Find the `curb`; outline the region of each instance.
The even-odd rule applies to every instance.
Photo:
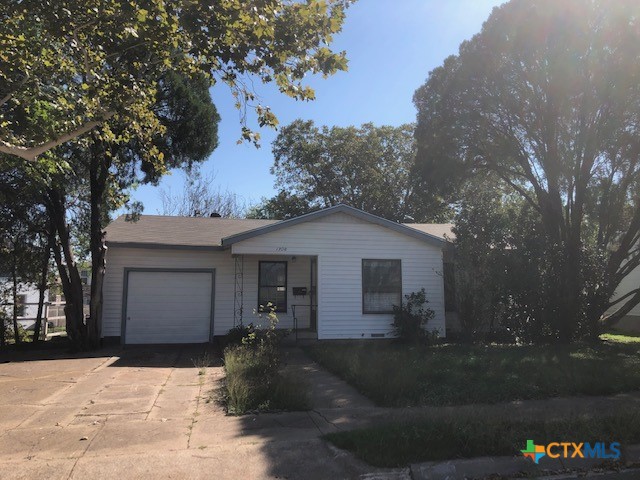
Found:
[[[437,462],[428,462],[410,465],[410,469],[413,480],[461,480],[486,477],[490,475],[499,475],[506,476],[521,475],[554,478],[554,474],[562,472],[566,474],[567,470],[578,470],[583,471],[593,469],[609,461],[601,459],[553,459],[546,457],[541,459],[539,464],[535,464],[530,460],[523,457],[505,456],[498,457],[484,457]],[[632,445],[623,449],[623,461],[619,464],[628,466],[640,463],[640,445]]]

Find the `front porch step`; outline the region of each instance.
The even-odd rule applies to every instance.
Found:
[[[296,337],[298,344],[305,343],[312,343],[317,341],[317,331],[306,330],[298,330],[297,335],[295,331],[291,331],[287,336],[283,338],[283,344],[290,345],[296,343]]]

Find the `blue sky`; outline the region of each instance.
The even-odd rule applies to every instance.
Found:
[[[412,102],[413,93],[427,78],[429,71],[440,65],[446,57],[457,52],[460,43],[478,32],[494,6],[501,4],[503,0],[360,0],[348,9],[343,31],[334,39],[333,50],[347,50],[349,70],[327,78],[310,78],[308,83],[315,89],[317,99],[312,102],[297,102],[280,94],[270,86],[256,86],[262,104],[270,106],[279,119],[282,126],[298,118],[314,120],[318,125],[360,125],[369,121],[379,125],[399,125],[414,121],[416,112]],[[278,133],[270,129],[260,129],[262,147],[258,149],[248,144],[236,145],[240,134],[239,112],[235,109],[228,87],[216,84],[211,93],[222,119],[219,125],[219,146],[202,166],[203,174],[215,172],[217,184],[224,190],[235,192],[247,203],[254,203],[275,193],[269,169],[272,164],[271,143]],[[142,186],[132,193],[133,199],[143,202],[145,214],[158,214],[161,208],[159,188],[168,190],[175,195],[181,192],[185,177],[182,172],[176,171],[163,179],[158,187]]]

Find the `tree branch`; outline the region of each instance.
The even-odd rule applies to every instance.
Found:
[[[0,106],[4,105],[6,103],[13,97],[14,93],[18,90],[23,86],[24,86],[29,78],[29,76],[28,72],[25,72],[23,77],[15,88],[7,94],[2,98],[0,100]]]
[[[56,138],[32,147],[26,147],[12,144],[0,139],[0,152],[11,155],[17,156],[30,162],[34,162],[38,156],[54,148],[78,137],[88,132],[94,128],[100,125],[113,116],[116,112],[107,112],[101,119],[88,122],[77,128]]]

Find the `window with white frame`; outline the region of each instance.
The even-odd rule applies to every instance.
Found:
[[[401,305],[402,295],[402,287],[401,260],[377,259],[362,259],[362,297],[363,313],[367,314],[374,313],[393,313],[393,305]]]

